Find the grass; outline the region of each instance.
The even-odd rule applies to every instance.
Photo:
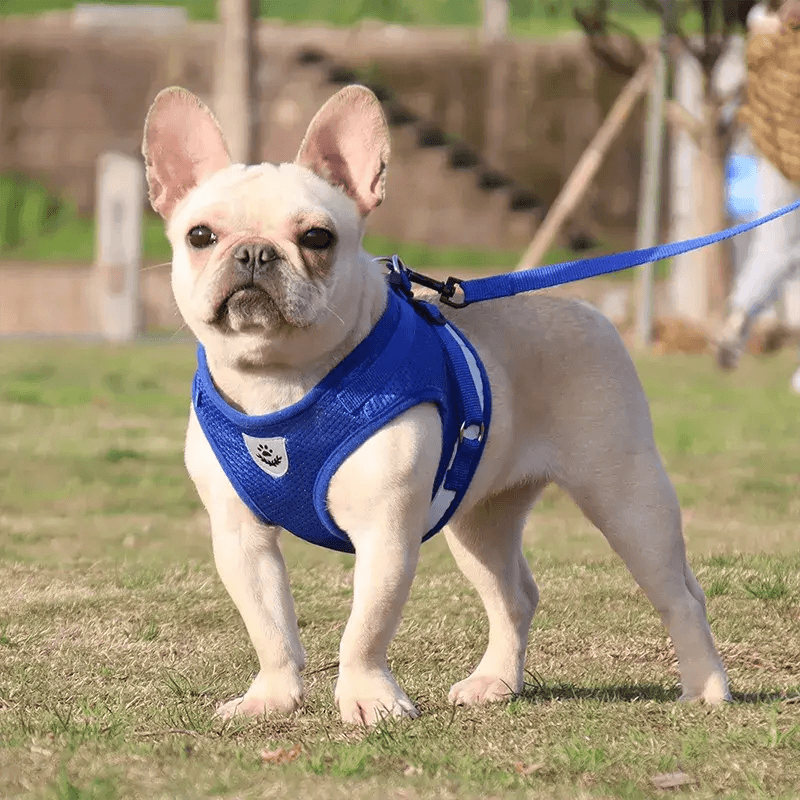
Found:
[[[476,26],[480,18],[479,0],[439,0],[430,3],[425,0],[310,0],[302,4],[292,0],[261,0],[261,15],[294,24],[319,21],[340,25],[352,25],[368,17],[398,24]],[[576,4],[575,0],[512,0],[510,4],[511,28],[517,35],[552,36],[579,29],[571,13]],[[642,36],[656,36],[659,30],[659,22],[656,16],[643,10],[636,0],[611,0],[610,5],[615,21],[628,27]],[[40,13],[46,11],[72,9],[77,0],[0,0],[0,15]],[[148,0],[147,5],[175,5],[185,7],[190,18],[196,20],[211,20],[215,18],[216,0]],[[699,29],[697,14],[686,13],[683,22],[692,30]],[[119,5],[135,5],[139,0],[109,0]]]
[[[0,175],[0,257],[24,262],[77,263],[92,263],[95,241],[94,220],[79,215],[74,205],[49,193],[43,185],[24,176]],[[511,268],[517,264],[521,255],[520,250],[494,250],[452,247],[437,248],[369,234],[364,241],[368,251],[378,254],[402,253],[410,265],[432,267]],[[149,211],[144,215],[142,229],[142,253],[144,262],[159,263],[171,260],[171,248],[165,235],[163,221]],[[569,258],[569,251],[555,247],[548,255],[552,262]]]
[[[264,719],[223,724],[212,714],[217,703],[244,690],[257,666],[247,634],[212,565],[205,515],[183,468],[181,452],[193,358],[189,343],[153,341],[127,346],[6,341],[0,350],[0,797],[20,799],[119,800],[126,798],[467,798],[660,797],[652,777],[681,770],[692,781],[674,795],[698,798],[794,797],[800,780],[800,541],[797,536],[800,507],[800,402],[786,391],[792,358],[747,359],[732,376],[715,373],[708,359],[679,356],[642,359],[638,364],[652,407],[657,439],[683,504],[687,542],[696,572],[707,590],[710,617],[737,702],[722,709],[677,704],[677,675],[672,650],[655,613],[600,536],[558,490],[547,490],[526,532],[526,550],[543,594],[532,629],[525,692],[506,705],[483,709],[451,709],[446,700],[448,687],[478,662],[487,632],[479,601],[452,564],[441,536],[426,545],[410,602],[389,657],[399,680],[424,714],[412,724],[387,723],[368,733],[341,725],[332,702],[337,645],[350,605],[352,559],[287,539],[285,546],[307,656],[307,707],[291,719]]]

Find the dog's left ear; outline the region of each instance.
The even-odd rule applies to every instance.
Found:
[[[384,197],[385,174],[390,151],[388,126],[379,101],[373,92],[363,86],[353,85],[341,90],[322,107],[310,124],[295,160],[296,164],[307,168],[330,183],[343,189],[356,203],[360,213],[365,216],[381,203]]]

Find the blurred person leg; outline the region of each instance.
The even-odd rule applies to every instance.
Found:
[[[717,342],[717,360],[720,368],[733,369],[737,364],[754,319],[774,302],[785,282],[800,265],[800,219],[796,211],[757,228],[754,232],[744,263],[736,278],[728,313]],[[800,198],[800,187],[786,179],[766,158],[761,158],[759,168],[761,195],[761,214],[773,211]],[[800,375],[795,375],[800,386]]]
[[[800,395],[800,367],[799,365],[793,374],[790,383],[790,387],[793,392]],[[798,353],[798,359],[800,362],[800,353]]]

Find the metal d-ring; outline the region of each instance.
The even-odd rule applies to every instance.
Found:
[[[484,437],[485,431],[484,423],[469,423],[468,425],[466,421],[462,423],[459,432],[459,444],[466,438],[470,439],[470,441],[476,441],[480,443]],[[477,425],[478,429],[478,433],[477,437],[468,437],[465,435],[466,429]]]

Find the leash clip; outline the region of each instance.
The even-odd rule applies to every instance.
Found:
[[[458,278],[449,277],[444,284],[440,284],[440,301],[449,306],[455,308],[462,308],[468,305],[465,298],[462,286],[462,280]],[[453,300],[457,289],[461,292],[461,300]]]
[[[388,278],[390,285],[395,287],[409,299],[413,299],[413,292],[411,288],[411,283],[416,283],[439,293],[439,300],[446,305],[455,308],[462,308],[468,305],[463,296],[462,279],[450,277],[444,282],[414,271],[405,266],[397,254],[390,257],[379,257],[374,260],[385,264],[390,272]],[[457,300],[452,300],[459,289],[463,298]]]

